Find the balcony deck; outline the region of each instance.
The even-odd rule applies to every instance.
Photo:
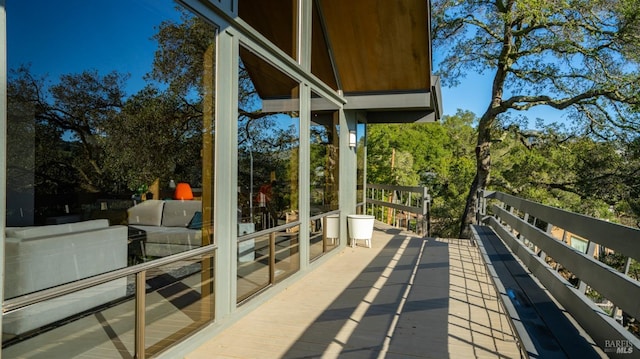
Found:
[[[488,276],[477,248],[464,240],[423,238],[377,222],[371,248],[359,246],[355,248],[349,247],[297,282],[188,355],[188,359],[209,358],[443,358],[454,357],[477,358],[520,358],[513,333]]]

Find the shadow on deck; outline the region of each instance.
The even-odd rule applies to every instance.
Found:
[[[466,240],[423,238],[377,222],[371,248],[360,247],[347,248],[301,280],[295,283],[187,356],[187,358],[458,358],[519,358],[520,354],[510,327],[488,276],[477,248]]]

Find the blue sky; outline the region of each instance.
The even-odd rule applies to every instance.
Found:
[[[19,64],[30,63],[34,74],[48,74],[48,79],[55,82],[61,74],[76,73],[82,68],[98,69],[103,74],[113,70],[131,74],[127,89],[129,95],[143,87],[142,76],[150,69],[156,44],[151,40],[161,19],[178,19],[179,14],[174,10],[175,4],[170,0],[99,0],[67,0],[63,1],[35,0],[26,1],[10,0],[6,4],[7,10],[9,67],[14,68]],[[480,116],[488,105],[491,82],[490,74],[480,75],[469,73],[457,88],[442,88],[444,115],[454,115],[458,108],[469,110]],[[527,112],[530,127],[534,126],[536,117],[540,117],[549,122],[561,120],[561,112],[548,108],[540,108]]]
[[[48,74],[48,80],[56,81],[61,74],[76,73],[81,69],[97,69],[102,74],[112,70],[133,74],[128,94],[140,88],[141,77],[150,69],[156,44],[151,40],[160,19],[177,18],[173,2],[169,0],[89,0],[67,0],[63,1],[35,0],[24,1],[16,0],[9,0],[6,5],[7,17],[7,39],[9,68],[14,68],[21,64],[31,64],[31,68],[35,74]]]
[[[462,79],[460,85],[452,88],[442,87],[443,106],[445,115],[452,115],[456,113],[458,108],[472,111],[478,118],[484,113],[489,104],[492,81],[492,73],[488,73],[481,75],[474,73],[468,73],[466,77]],[[537,106],[525,112],[517,112],[513,111],[512,114],[521,114],[528,117],[528,129],[534,129],[536,122],[536,118],[542,118],[546,124],[554,122],[564,122],[563,112],[552,108],[548,106]]]

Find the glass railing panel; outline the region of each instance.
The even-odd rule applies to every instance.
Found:
[[[323,241],[324,247],[324,252],[328,252],[336,248],[340,242],[340,214],[332,214],[325,217],[325,225],[323,229],[324,237]]]
[[[296,272],[300,269],[299,233],[299,226],[292,227],[280,232],[275,232],[271,234],[274,257],[274,281],[277,282],[282,280]]]
[[[323,231],[324,227],[322,218],[318,218],[311,220],[309,235],[309,260],[312,261],[324,254],[323,237]]]
[[[133,296],[135,292],[135,276],[132,275],[49,300],[30,305],[3,315],[3,339],[2,358],[55,358],[88,357],[86,358],[111,357],[130,358],[134,356],[135,301]]]
[[[263,289],[267,287],[270,283],[270,272],[269,265],[271,256],[270,253],[270,234],[265,234],[256,238],[246,239],[240,238],[238,242],[237,297],[239,302],[244,300]]]
[[[339,244],[340,230],[340,220],[338,212],[326,216],[313,218],[311,221],[311,225],[309,237],[309,260],[312,261],[324,254],[336,248]]]
[[[297,225],[285,229],[273,231],[256,236],[249,235],[239,239],[237,253],[238,257],[237,280],[237,302],[239,303],[246,300],[258,292],[298,271],[300,267],[299,232],[301,226]]]
[[[182,340],[186,336],[197,331],[214,319],[214,282],[214,255],[207,254],[176,262],[149,270],[146,274],[146,284],[147,288],[145,314],[146,320],[145,333],[146,355],[151,356]]]

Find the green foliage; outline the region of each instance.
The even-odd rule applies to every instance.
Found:
[[[369,183],[404,185],[427,185],[432,198],[433,235],[451,237],[459,230],[459,219],[464,208],[465,195],[473,178],[475,165],[474,154],[475,131],[472,126],[476,118],[472,113],[460,111],[455,115],[443,118],[442,123],[416,124],[368,125],[367,174]]]
[[[477,190],[489,187],[492,168],[492,144],[500,135],[500,128],[514,112],[527,110],[537,106],[547,106],[564,111],[575,127],[575,134],[628,142],[640,133],[640,75],[639,69],[640,37],[640,17],[637,11],[640,1],[636,0],[589,1],[583,0],[567,1],[547,0],[481,1],[437,0],[432,2],[434,51],[439,55],[438,72],[444,85],[458,85],[467,72],[492,73],[491,86],[487,86],[488,103],[486,112],[479,116],[478,129],[476,178],[469,192],[460,237],[469,237],[468,225],[476,219],[471,211],[475,203]],[[536,158],[529,157],[520,159],[513,173],[529,170],[536,166]],[[522,191],[521,186],[506,173],[504,184],[514,184],[514,190]]]
[[[577,136],[559,133],[556,129],[522,133],[517,128],[513,127],[504,132],[500,141],[493,145],[493,174],[490,188],[509,193],[545,204],[596,217],[635,226],[640,215],[636,203],[638,183],[637,174],[640,169],[640,162],[634,151],[635,141],[630,142],[597,140],[588,136]]]
[[[184,97],[188,96],[194,88],[202,88],[206,56],[213,57],[215,40],[215,28],[209,23],[183,9],[180,22],[168,21],[163,21],[153,38],[158,42],[158,48],[155,53],[152,71],[146,77],[169,85],[172,92]]]
[[[617,253],[601,251],[600,253],[599,260],[604,263],[613,268],[619,272],[624,273],[627,267],[627,262],[628,258],[622,255]],[[636,280],[640,280],[640,263],[632,258],[629,263],[628,274],[631,278]]]
[[[199,168],[201,164],[200,155],[202,139],[202,116],[197,106],[185,106],[181,99],[169,93],[162,93],[150,86],[127,99],[121,113],[112,119],[105,128],[107,136],[104,141],[105,159],[105,166],[111,177],[117,181],[126,184],[129,190],[134,190],[142,185],[150,184],[159,177],[163,183],[168,182],[167,174],[198,187],[200,180]]]
[[[159,42],[153,66],[146,78],[148,86],[129,96],[123,91],[130,76],[116,72],[104,74],[88,69],[78,73],[63,74],[52,84],[45,78],[36,78],[27,65],[11,70],[8,83],[9,129],[14,135],[10,137],[8,153],[24,159],[14,158],[11,163],[22,163],[21,168],[10,169],[11,189],[21,191],[21,174],[35,173],[35,185],[39,196],[69,193],[105,193],[122,194],[149,185],[159,178],[164,182],[168,173],[174,178],[199,186],[202,179],[201,151],[203,140],[203,94],[211,89],[214,83],[205,84],[205,74],[213,70],[215,28],[201,19],[183,12],[181,23],[163,22],[154,38]],[[35,152],[25,153],[23,143],[35,143]]]
[[[635,227],[640,221],[640,182],[638,175],[640,171],[640,139],[629,142],[598,140],[586,135],[578,136],[565,133],[554,127],[548,127],[539,131],[524,131],[514,126],[494,132],[492,181],[489,189],[501,191],[548,205],[591,216]],[[432,215],[434,235],[443,236],[456,236],[459,225],[458,221],[464,208],[467,191],[475,173],[475,116],[469,112],[459,111],[455,116],[446,116],[440,124],[382,125],[369,126],[368,171],[368,183],[400,184],[397,168],[391,169],[391,158],[395,148],[397,166],[398,154],[410,153],[415,161],[407,163],[404,172],[412,172],[406,177],[421,176],[419,184],[427,186],[432,197]],[[425,154],[426,149],[432,153]]]

